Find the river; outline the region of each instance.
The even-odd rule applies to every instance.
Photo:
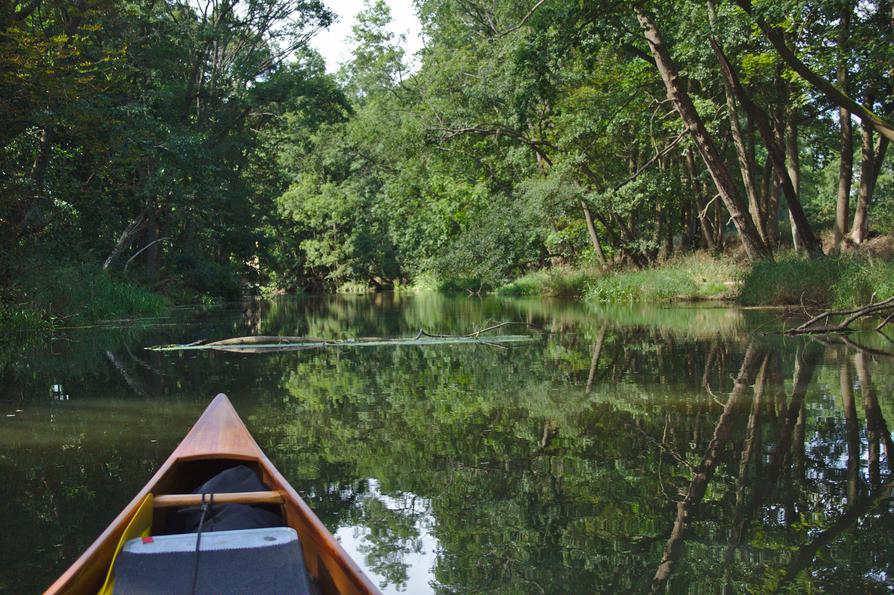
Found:
[[[226,393],[271,459],[369,575],[387,593],[549,593],[754,590],[889,592],[894,588],[894,516],[889,429],[894,422],[894,343],[873,332],[835,340],[781,337],[784,321],[776,315],[724,307],[601,307],[572,302],[385,293],[283,300],[175,311],[171,317],[68,331],[49,341],[20,341],[0,347],[0,592],[29,593],[45,587],[86,547],[148,479],[216,393]],[[433,333],[468,333],[495,321],[524,321],[537,327],[512,330],[535,335],[527,344],[369,347],[252,354],[203,351],[151,352],[145,346],[256,334],[325,337],[413,337],[421,328]]]

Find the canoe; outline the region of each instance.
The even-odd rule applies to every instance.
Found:
[[[157,507],[162,500],[167,506],[195,504],[192,489],[224,469],[238,465],[245,465],[253,469],[269,491],[227,495],[234,501],[253,503],[279,503],[285,524],[296,531],[300,540],[308,573],[315,579],[321,594],[372,594],[380,592],[342,548],[323,524],[264,454],[225,395],[220,393],[212,401],[187,435],[144,487],[76,561],[49,587],[46,593],[83,594],[95,595],[102,587],[122,535],[148,494],[152,494]]]

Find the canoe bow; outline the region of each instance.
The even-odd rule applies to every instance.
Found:
[[[178,463],[208,459],[236,460],[256,463],[262,474],[262,480],[273,490],[277,490],[283,495],[286,524],[297,530],[303,546],[308,569],[317,579],[324,593],[355,594],[376,594],[380,592],[359,567],[347,554],[310,508],[269,460],[254,439],[226,396],[221,393],[215,397],[185,437],[144,487],[76,561],[47,589],[46,594],[95,594],[104,580],[119,538],[145,496],[167,477]]]

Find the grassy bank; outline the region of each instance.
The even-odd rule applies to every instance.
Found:
[[[784,254],[771,261],[759,262],[747,269],[742,278],[742,285],[738,297],[740,303],[751,306],[772,305],[826,305],[844,308],[869,303],[873,298],[877,300],[894,295],[894,261],[872,256],[847,255],[809,260],[793,254]]]
[[[784,253],[771,260],[750,265],[730,258],[715,258],[705,254],[698,254],[676,259],[650,269],[613,271],[581,270],[560,268],[533,272],[497,289],[495,293],[506,296],[536,296],[579,297],[595,303],[662,303],[679,301],[728,300],[751,306],[823,305],[845,307],[868,303],[872,299],[882,299],[894,295],[894,261],[874,256],[862,255],[848,255],[810,260],[792,253]]]
[[[497,295],[508,296],[538,296],[561,297],[583,297],[592,285],[597,283],[603,273],[597,270],[562,268],[551,269],[533,272],[496,289]]]
[[[604,271],[592,270],[558,269],[534,272],[497,289],[497,295],[537,295],[561,297],[582,297],[589,301],[600,303],[612,303],[690,301],[710,299],[734,299],[742,267],[731,260],[716,259],[702,254],[673,260],[653,268],[638,270]]]
[[[7,333],[41,330],[49,331],[62,326],[78,325],[100,320],[157,315],[165,311],[171,305],[168,299],[139,285],[112,278],[94,266],[82,265],[72,265],[44,270],[34,270],[22,276],[15,287],[8,289],[0,307],[0,329]]]

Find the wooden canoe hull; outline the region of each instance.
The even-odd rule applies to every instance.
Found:
[[[254,467],[264,484],[271,490],[279,491],[283,496],[283,513],[286,524],[296,530],[301,541],[308,570],[316,578],[323,594],[374,594],[380,592],[339,544],[307,505],[269,460],[257,444],[225,395],[219,393],[209,405],[188,434],[150,480],[102,533],[84,552],[45,592],[51,594],[96,594],[102,585],[119,539],[146,494],[166,494],[187,492],[218,471],[238,462]]]

